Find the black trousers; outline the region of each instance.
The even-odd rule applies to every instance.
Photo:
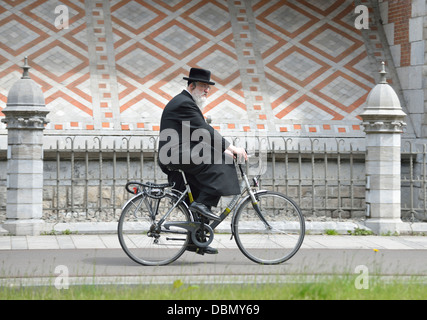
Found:
[[[192,181],[192,175],[186,174],[188,182],[192,191],[193,197],[196,202],[202,203],[209,207],[216,207],[221,197],[221,196],[217,195],[213,195],[199,189]],[[176,171],[169,171],[168,174],[168,179],[170,183],[175,183],[175,188],[180,191],[184,191],[185,187],[184,181],[183,181],[181,172]],[[190,205],[190,204],[187,200],[187,204]]]
[[[196,199],[195,197],[195,202],[201,203],[205,205],[210,208],[211,206],[216,207],[221,197],[221,196],[212,195],[207,193],[203,191],[200,191],[197,197]]]

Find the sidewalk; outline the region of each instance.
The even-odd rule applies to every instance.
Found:
[[[98,234],[94,235],[52,235],[30,236],[0,236],[0,250],[27,250],[54,249],[58,250],[67,249],[121,249],[117,235],[113,234]],[[420,250],[427,250],[427,237],[421,236],[361,236],[339,235],[332,236],[324,235],[306,235],[301,249],[374,249],[379,250],[386,249],[390,250],[403,249],[411,250],[415,249]],[[237,248],[235,241],[230,239],[230,234],[216,234],[211,246],[219,249],[230,248]]]

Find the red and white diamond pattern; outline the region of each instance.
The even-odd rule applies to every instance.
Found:
[[[211,116],[216,127],[225,133],[239,131],[267,130],[273,133],[288,132],[307,127],[314,128],[307,133],[331,130],[332,125],[359,130],[359,113],[374,82],[363,40],[359,31],[354,28],[350,15],[353,9],[353,0],[292,0],[288,1],[272,0],[172,0],[60,0],[9,0],[0,2],[0,114],[6,103],[7,92],[20,75],[24,54],[29,57],[31,77],[42,86],[50,113],[48,130],[76,130],[76,134],[88,130],[158,130],[160,115],[165,104],[185,87],[182,77],[187,76],[191,66],[210,69],[216,86],[212,88],[205,114]],[[55,7],[60,4],[67,6],[70,14],[69,28],[58,30],[54,25]],[[341,129],[333,133],[345,133]]]

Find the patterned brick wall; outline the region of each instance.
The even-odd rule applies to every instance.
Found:
[[[411,46],[409,40],[409,20],[411,17],[411,12],[412,0],[401,0],[397,1],[388,1],[388,23],[394,23],[394,45],[400,45],[401,49],[400,66],[409,66],[411,63]]]
[[[212,91],[204,115],[212,117],[213,123],[222,133],[266,131],[272,134],[341,136],[349,135],[362,136],[359,115],[369,92],[374,85],[374,74],[379,70],[371,65],[361,32],[354,27],[354,5],[352,0],[294,0],[290,1],[270,0],[178,0],[60,0],[6,0],[0,2],[0,110],[5,107],[7,92],[20,75],[23,57],[28,54],[32,78],[42,86],[50,113],[47,132],[64,132],[72,134],[95,132],[108,135],[112,132],[151,132],[157,130],[163,106],[186,86],[182,78],[192,66],[210,69],[216,85]],[[55,9],[60,3],[68,7],[70,20],[68,29],[57,29],[54,24],[56,16]]]
[[[425,80],[425,44],[426,36],[424,30],[427,8],[425,1],[413,0],[383,0],[379,2],[379,9],[382,19],[381,24],[385,35],[392,60],[398,79],[394,78],[394,83],[399,82],[400,90],[400,99],[405,111],[407,115],[406,121],[408,124],[407,133],[418,138],[427,138],[426,124],[427,124],[425,101],[426,101]]]

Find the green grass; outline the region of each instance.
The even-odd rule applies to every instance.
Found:
[[[326,235],[337,235],[339,234],[336,230],[332,229],[326,229],[325,232]]]
[[[58,290],[53,286],[25,287],[0,287],[0,300],[12,299],[27,300],[43,300],[47,299],[64,300],[89,300],[93,299],[102,300],[130,299],[149,300],[294,300],[340,300],[351,299],[386,300],[427,299],[427,284],[414,278],[386,281],[381,278],[370,277],[368,289],[357,289],[355,285],[356,277],[352,275],[340,277],[324,277],[312,278],[302,282],[300,277],[291,283],[261,284],[222,284],[218,285],[210,284],[186,284],[179,280],[169,285],[95,285],[71,286],[67,289]]]

